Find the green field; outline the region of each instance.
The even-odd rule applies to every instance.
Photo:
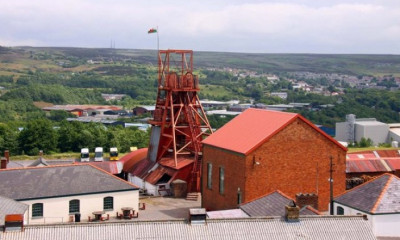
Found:
[[[227,67],[241,69],[246,69],[261,72],[285,72],[304,71],[322,73],[338,73],[356,75],[369,75],[380,76],[387,75],[400,76],[400,55],[373,55],[325,54],[261,54],[239,53],[215,52],[194,52],[194,65],[195,69],[202,68],[222,68]],[[127,62],[148,65],[148,66],[157,67],[157,53],[153,50],[117,49],[67,48],[48,48],[17,47],[13,48],[4,48],[0,49],[0,70],[4,75],[7,70],[11,71],[44,70],[58,72],[72,71],[77,72],[91,70],[92,68],[107,65],[113,62]],[[78,66],[67,68],[58,65],[60,61],[65,61],[69,64],[78,64]],[[98,65],[88,65],[86,61],[91,59],[99,59]]]

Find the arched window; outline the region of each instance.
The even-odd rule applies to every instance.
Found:
[[[71,214],[75,213],[79,213],[80,211],[80,200],[75,199],[70,201],[69,202],[69,213]]]
[[[36,204],[32,204],[32,217],[43,217],[43,203],[34,203]]]
[[[112,197],[108,196],[110,197],[105,197],[103,200],[103,207],[105,211],[113,210],[113,197]]]
[[[337,208],[337,215],[344,215],[344,208],[339,206]]]

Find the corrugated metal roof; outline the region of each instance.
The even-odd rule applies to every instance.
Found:
[[[175,169],[180,169],[185,167],[193,163],[195,161],[192,159],[187,158],[179,157],[177,159],[177,165],[175,164],[175,160],[172,158],[162,158],[158,163],[166,167],[172,168]]]
[[[5,215],[12,214],[24,214],[28,209],[28,205],[23,203],[18,202],[12,199],[6,197],[0,196],[0,226],[2,226],[4,225],[4,221]]]
[[[122,163],[118,161],[109,161],[97,162],[93,161],[88,163],[90,164],[101,169],[102,169],[107,172],[115,175],[121,173],[122,169]]]
[[[348,160],[350,159],[346,160],[346,173],[353,173],[382,172],[389,172],[393,171],[390,167],[390,166],[386,164],[385,160],[381,159],[372,159],[352,160]]]
[[[397,150],[377,150],[373,151],[364,151],[352,153],[348,153],[346,156],[346,172],[350,173],[387,172],[392,172],[400,169],[400,155]]]
[[[243,210],[239,209],[231,209],[229,210],[211,211],[207,212],[207,217],[211,219],[215,219],[230,218],[245,218],[249,217]]]
[[[394,171],[396,170],[400,170],[400,157],[398,158],[393,158],[387,159],[389,158],[385,159],[385,160],[388,166]]]
[[[177,170],[161,166],[162,165],[158,165],[158,167],[149,173],[144,179],[145,181],[150,183],[154,185],[157,184],[157,183],[163,176],[165,174],[169,175],[172,178],[169,180],[173,180],[175,175],[177,172]]]
[[[100,109],[121,110],[122,108],[117,106],[111,105],[53,105],[55,106],[41,108],[44,110],[63,110],[67,111],[78,110]]]
[[[34,226],[26,226],[23,232],[12,232],[0,233],[1,240],[21,240],[54,239],[61,240],[65,239],[72,240],[94,240],[105,239],[109,240],[156,239],[191,239],[195,240],[202,239],[207,239],[211,240],[220,239],[224,240],[239,239],[243,240],[266,239],[280,239],[284,240],[299,239],[322,239],[326,240],[337,239],[360,239],[367,240],[376,239],[372,231],[370,223],[361,217],[337,216],[321,216],[317,217],[302,217],[299,222],[293,223],[286,222],[279,218],[255,218],[233,219],[208,219],[207,224],[201,225],[191,225],[184,221],[161,221],[157,222],[153,221],[139,222],[112,222],[92,223]]]
[[[130,172],[134,169],[131,168],[141,160],[142,160],[147,157],[148,148],[142,148],[127,154],[124,156],[119,160],[122,164],[123,162],[123,170],[126,172]]]
[[[76,195],[92,193],[115,191],[133,190],[138,188],[138,187],[98,168],[89,164],[75,164],[71,165],[27,168],[19,169],[12,169],[0,170],[0,195],[8,197],[17,200],[21,200],[63,196],[70,195]]]
[[[138,177],[142,179],[144,179],[148,173],[157,163],[151,161],[146,158],[144,158],[136,163],[132,166],[130,171],[129,172],[133,175]]]
[[[298,114],[257,109],[250,108],[245,111],[226,124],[210,136],[203,141],[203,144],[210,145],[240,153],[247,155],[248,154],[281,130],[296,119],[300,119],[333,142],[338,146],[347,152],[347,149],[303,117]]]

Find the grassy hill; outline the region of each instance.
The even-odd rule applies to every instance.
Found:
[[[400,55],[364,55],[324,54],[260,54],[238,53],[216,52],[195,52],[194,57],[195,68],[222,68],[227,67],[252,70],[262,72],[284,72],[305,71],[323,73],[339,73],[357,75],[372,75],[376,76],[387,75],[400,76]],[[11,75],[18,76],[28,71],[34,71],[38,70],[54,72],[74,72],[89,71],[105,65],[117,62],[143,64],[157,67],[157,58],[156,51],[152,50],[120,49],[69,48],[22,47],[6,48],[2,47],[0,50],[0,75]],[[89,64],[87,60],[93,60],[97,64]]]

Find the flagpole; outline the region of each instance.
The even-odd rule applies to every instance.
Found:
[[[157,50],[159,54],[159,38],[158,25],[157,27]]]

